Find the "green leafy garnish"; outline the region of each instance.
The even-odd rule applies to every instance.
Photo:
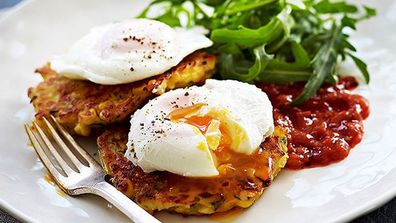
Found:
[[[251,83],[258,82],[281,83],[288,83],[300,81],[306,82],[303,92],[293,101],[294,106],[300,104],[316,94],[319,87],[325,82],[335,84],[338,79],[337,67],[340,60],[350,57],[362,73],[367,83],[370,79],[366,64],[353,53],[357,50],[348,40],[347,29],[356,29],[356,23],[376,15],[375,9],[369,7],[352,4],[344,0],[333,1],[329,0],[194,0],[187,1],[175,0],[155,0],[141,13],[139,17],[155,19],[164,22],[171,26],[183,26],[189,28],[195,26],[202,26],[208,30],[214,46],[207,50],[219,55],[219,76],[224,79],[234,79]],[[157,7],[161,8],[158,13]]]
[[[304,90],[298,98],[294,100],[293,104],[300,104],[308,99],[313,96],[324,81],[327,76],[330,75],[330,77],[335,75],[336,70],[337,54],[336,47],[340,44],[341,40],[341,27],[339,26],[333,25],[332,32],[331,36],[329,41],[324,44],[319,50],[316,55],[314,59],[312,60],[313,72],[304,88]]]

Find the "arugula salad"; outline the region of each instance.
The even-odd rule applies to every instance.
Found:
[[[200,26],[208,30],[208,35],[215,45],[208,50],[219,56],[218,73],[222,79],[233,79],[250,83],[260,82],[277,83],[281,84],[301,81],[306,82],[303,92],[293,102],[294,106],[300,104],[316,94],[319,87],[325,82],[336,84],[339,76],[337,69],[338,63],[350,57],[362,73],[366,82],[369,83],[370,78],[366,63],[354,55],[356,48],[350,43],[348,33],[356,28],[357,23],[376,15],[375,9],[364,5],[356,5],[344,0],[340,1],[320,0],[194,0],[187,1],[176,0],[155,0],[137,17],[154,19],[165,23],[173,27],[181,26],[188,28]]]

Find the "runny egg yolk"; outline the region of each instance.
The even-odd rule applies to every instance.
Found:
[[[232,137],[227,129],[226,124],[221,122],[217,119],[211,115],[197,115],[203,106],[208,106],[204,103],[199,103],[191,106],[174,110],[168,116],[171,121],[187,123],[198,128],[200,132],[205,136],[208,146],[215,157],[216,168],[219,168],[220,174],[226,174],[231,169],[235,170],[235,169],[255,175],[265,180],[268,175],[268,169],[271,163],[271,159],[268,163],[257,162],[263,159],[259,156],[263,156],[265,152],[260,147],[257,151],[250,155],[239,153],[232,150]],[[204,150],[206,146],[201,144],[198,149]],[[252,168],[253,165],[257,168]]]
[[[229,150],[232,142],[231,138],[225,125],[216,118],[209,115],[195,115],[203,106],[207,105],[203,103],[199,103],[188,107],[176,109],[169,114],[170,120],[174,121],[183,122],[189,124],[198,128],[200,132],[205,136],[208,146],[212,151],[216,151],[216,153]]]

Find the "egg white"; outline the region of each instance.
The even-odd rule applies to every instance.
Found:
[[[225,125],[232,140],[231,149],[238,153],[251,154],[257,150],[263,140],[273,132],[274,127],[272,113],[272,106],[266,94],[253,85],[231,80],[220,81],[216,80],[207,80],[205,85],[201,87],[192,87],[185,89],[179,89],[168,92],[152,100],[134,114],[131,120],[131,127],[128,139],[128,149],[125,156],[135,164],[141,167],[145,172],[160,171],[167,171],[184,176],[203,177],[215,176],[219,174],[216,168],[216,160],[211,151],[212,147],[216,147],[216,139],[219,133],[216,129],[219,123],[214,123],[213,132],[201,133],[197,127],[183,122],[176,122],[169,119],[169,114],[176,109],[188,107],[201,103],[206,104],[193,115],[198,116],[209,115]]]
[[[161,74],[180,63],[185,57],[197,50],[211,46],[213,43],[208,38],[194,30],[188,30],[180,28],[174,29],[163,23],[158,21],[146,19],[131,19],[104,25],[97,27],[91,29],[89,33],[76,42],[65,54],[54,57],[51,61],[51,67],[61,75],[74,79],[85,79],[100,84],[112,85],[129,83]]]

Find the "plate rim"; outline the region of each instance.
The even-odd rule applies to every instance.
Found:
[[[334,219],[334,222],[348,222],[353,220],[379,208],[393,199],[396,198],[396,186],[395,189],[391,190],[379,197],[363,204],[340,216]]]
[[[30,217],[26,214],[19,210],[15,207],[0,198],[0,208],[8,214],[15,218],[15,219],[19,220],[23,222],[37,222],[36,220]],[[4,13],[0,19],[0,25],[7,22],[8,19],[12,17],[24,8],[29,5],[36,1],[34,0],[23,0],[12,7]]]
[[[396,187],[392,190],[390,190],[380,196],[354,208],[344,214],[334,218],[331,222],[349,222],[374,210],[377,209],[396,197]],[[25,222],[37,222],[37,219],[35,219],[22,212],[12,205],[0,198],[0,209],[1,209],[16,219]],[[5,12],[0,19],[0,25],[7,22],[8,19],[12,17],[17,16],[16,14],[23,9],[28,6],[36,2],[36,0],[24,0],[19,3],[10,9]]]
[[[21,211],[11,205],[3,200],[4,199],[0,199],[0,208],[5,212],[7,212],[4,214],[8,214],[10,215],[14,218],[23,222],[36,222],[36,220],[32,218],[25,214]]]

